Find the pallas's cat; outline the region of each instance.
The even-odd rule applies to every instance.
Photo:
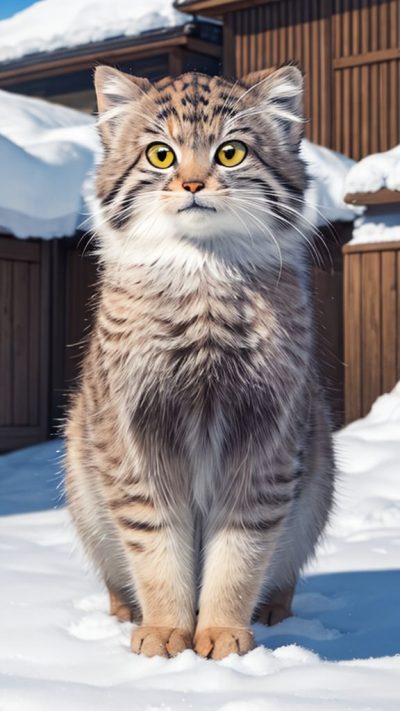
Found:
[[[100,570],[110,594],[111,612],[134,621],[131,650],[148,655],[173,655],[192,646],[199,654],[219,659],[232,652],[244,653],[253,646],[250,622],[257,617],[270,625],[289,615],[295,583],[326,522],[332,499],[333,467],[328,416],[318,380],[308,279],[309,261],[303,211],[305,169],[298,150],[302,131],[302,76],[295,67],[285,67],[273,73],[257,72],[235,82],[194,73],[153,83],[101,66],[95,73],[104,157],[97,174],[96,220],[101,264],[101,284],[95,321],[79,387],[71,406],[67,426],[67,489],[71,513],[87,552]]]

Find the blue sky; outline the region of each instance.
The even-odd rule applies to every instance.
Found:
[[[0,20],[11,16],[23,9],[33,4],[36,0],[0,0]]]

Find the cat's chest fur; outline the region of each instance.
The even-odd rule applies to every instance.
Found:
[[[122,287],[105,289],[99,314],[98,333],[109,361],[108,369],[114,383],[123,396],[137,426],[159,429],[173,424],[183,430],[190,421],[192,430],[201,428],[206,432],[217,418],[227,420],[231,409],[242,401],[255,401],[273,388],[278,370],[285,368],[289,384],[291,366],[284,348],[291,346],[294,360],[301,359],[307,348],[307,329],[304,323],[304,296],[294,275],[282,274],[279,289],[276,281],[263,274],[247,278],[229,273],[221,274],[204,269],[181,281],[149,279],[139,271]]]

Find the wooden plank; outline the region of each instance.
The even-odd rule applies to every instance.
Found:
[[[277,2],[281,0],[193,0],[192,2],[179,6],[179,10],[191,14],[200,14],[211,17],[219,17],[226,12],[234,10],[239,10],[245,8],[250,8],[256,5]]]
[[[397,381],[397,339],[399,331],[399,315],[397,311],[397,291],[398,287],[397,280],[397,253],[394,251],[381,252],[381,262],[382,280],[381,287],[382,351],[382,392],[389,392],[395,385]]]
[[[374,251],[378,252],[381,251],[400,251],[400,241],[396,241],[388,242],[380,241],[382,242],[358,243],[352,244],[350,243],[343,246],[342,251],[347,254],[360,253]]]
[[[242,45],[242,72],[245,76],[250,70],[249,65],[249,35],[248,14],[247,10],[240,13],[242,29],[241,43]]]
[[[223,29],[223,72],[226,77],[235,77],[235,45],[234,20],[234,13],[228,13],[225,18]]]
[[[185,54],[185,49],[201,54],[218,59],[222,58],[223,48],[218,44],[211,43],[189,35],[187,39],[186,46],[178,46],[177,50]],[[162,61],[160,61],[161,66],[162,65]],[[171,49],[174,51],[174,48]],[[160,58],[161,60],[162,54]]]
[[[388,63],[383,63],[379,65],[379,105],[381,109],[379,113],[379,126],[378,130],[379,136],[379,151],[384,151],[388,150],[390,146],[389,141],[389,113],[387,109],[389,105],[389,97],[388,88],[389,82]]]
[[[249,70],[252,71],[258,69],[258,62],[256,50],[256,37],[257,27],[256,22],[257,14],[257,8],[253,8],[249,10]]]
[[[394,48],[372,51],[363,53],[358,55],[351,55],[333,58],[333,65],[334,69],[342,69],[356,66],[360,66],[370,64],[374,64],[391,60],[400,59],[400,49]]]
[[[40,258],[40,241],[22,240],[11,237],[0,236],[0,259],[17,261],[32,262],[39,262]]]
[[[379,104],[379,67],[377,63],[370,66],[370,136],[369,153],[375,153],[379,151],[379,133],[380,115],[382,111],[382,108]]]
[[[290,59],[290,55],[287,48],[288,46],[288,33],[287,10],[287,1],[281,2],[277,5],[278,11],[278,38],[279,60],[279,64],[282,64]]]
[[[13,262],[0,260],[0,365],[1,385],[0,408],[0,426],[9,425],[12,421],[12,395],[13,361],[11,349],[12,339],[12,272]]]
[[[382,2],[378,9],[379,13],[378,24],[377,28],[379,32],[378,39],[378,49],[382,50],[390,47],[389,40],[389,8],[387,2]]]
[[[320,139],[321,145],[328,146],[332,146],[334,136],[336,117],[333,112],[333,103],[334,77],[332,67],[332,40],[331,19],[329,15],[330,0],[323,0],[321,16],[319,22],[319,31],[320,39],[319,46],[320,84],[318,88],[318,94],[324,94],[324,101],[320,101]]]
[[[321,102],[320,97],[320,78],[321,68],[319,43],[320,39],[320,26],[318,21],[319,9],[319,4],[318,0],[312,0],[309,37],[310,46],[312,79],[310,88],[311,92],[310,98],[311,104],[311,131],[313,140],[320,145],[321,142],[320,128],[321,130],[320,113]]]
[[[361,157],[367,156],[370,152],[369,148],[370,136],[370,132],[369,128],[370,124],[370,103],[369,80],[369,66],[361,66],[361,80],[360,84],[361,102],[361,132],[359,126],[354,129],[360,131],[361,145],[360,147]]]
[[[292,11],[292,7],[291,3],[286,3],[287,31],[287,48],[288,58],[293,58],[295,55],[295,35],[294,30],[295,20],[294,15]]]
[[[178,76],[183,73],[184,61],[184,57],[182,49],[179,47],[173,47],[168,53],[168,72],[170,76],[174,77]]]
[[[382,363],[381,356],[381,304],[380,300],[381,286],[380,254],[371,252],[361,255],[362,280],[361,285],[362,314],[361,318],[362,328],[362,414],[366,415],[376,398],[382,393],[381,382]]]
[[[389,71],[390,75],[389,84],[389,91],[390,101],[387,108],[389,116],[390,131],[389,136],[389,147],[397,145],[399,141],[400,129],[400,113],[398,109],[400,98],[399,90],[400,78],[400,62],[393,62],[395,61],[389,63]]]
[[[265,36],[264,7],[257,7],[257,22],[258,28],[256,49],[257,55],[257,63],[258,68],[265,68]]]
[[[371,33],[370,31],[369,43],[370,41],[369,49],[372,53],[378,51],[379,43],[379,33],[380,29],[379,27],[378,2],[371,2],[369,7],[370,21]]]
[[[375,192],[355,193],[347,193],[344,198],[345,203],[359,205],[372,205],[395,204],[400,204],[400,191],[389,190],[388,188],[383,188]]]
[[[352,97],[352,115],[351,126],[346,127],[351,134],[351,157],[358,161],[362,156],[361,151],[360,132],[358,129],[361,120],[360,107],[360,70],[358,67],[354,67],[351,71],[351,75],[352,87],[351,91]]]
[[[342,72],[334,72],[334,141],[333,148],[337,151],[342,151],[342,112],[341,108],[342,104]]]
[[[28,262],[13,262],[13,311],[12,334],[13,361],[14,365],[12,390],[13,424],[19,426],[29,424],[28,406],[29,372],[28,362],[29,356],[29,281]]]
[[[400,44],[400,9],[398,0],[391,0],[389,8],[389,46],[393,48],[398,48]]]
[[[28,325],[29,331],[29,347],[28,390],[28,421],[31,426],[39,426],[39,415],[40,369],[41,368],[40,355],[40,265],[36,264],[29,264],[29,321]]]
[[[344,331],[345,391],[345,419],[347,423],[360,417],[362,410],[362,380],[361,367],[362,363],[361,336],[361,255],[345,255],[344,260],[344,309],[343,313]]]
[[[360,9],[358,3],[352,3],[351,34],[352,32],[351,47],[350,55],[358,55],[360,51],[361,41],[361,22]]]
[[[235,46],[236,68],[236,76],[240,78],[243,74],[243,64],[242,55],[243,51],[242,47],[241,30],[241,18],[240,13],[235,13],[234,27],[235,35]]]
[[[41,434],[41,439],[46,439],[50,431],[50,425],[49,418],[51,371],[50,365],[51,341],[51,311],[50,306],[51,302],[50,279],[50,257],[52,246],[51,242],[42,241],[41,246],[40,287],[40,333],[39,348],[40,368],[39,391],[39,418]],[[52,240],[52,242],[57,242],[57,240]]]
[[[340,0],[334,0],[333,5],[332,28],[332,41],[333,57],[338,57],[342,56],[342,52],[341,45],[342,36],[340,24]]]

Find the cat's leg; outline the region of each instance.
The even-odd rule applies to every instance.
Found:
[[[255,619],[265,624],[274,625],[292,614],[291,605],[297,581],[307,561],[314,553],[316,545],[327,522],[332,505],[335,471],[332,450],[329,419],[323,400],[319,398],[313,403],[314,413],[311,422],[302,459],[302,466],[297,483],[297,494],[294,500],[268,571],[265,583],[265,593],[262,597],[264,601],[258,608]]]
[[[89,465],[88,443],[84,435],[86,427],[82,397],[80,394],[75,401],[73,414],[70,418],[66,432],[68,446],[65,461],[65,485],[69,510],[82,543],[88,556],[100,571],[108,590],[120,601],[119,608],[125,607],[136,620],[140,616],[135,595],[134,585],[127,566],[125,552],[120,540],[118,530],[108,510],[107,499],[101,484],[101,468],[100,464],[94,468]],[[105,458],[103,465],[110,468]]]
[[[268,602],[262,603],[258,608],[256,617],[256,621],[266,625],[272,625],[277,624],[287,618],[292,616],[292,602],[295,589],[295,585],[290,585],[282,589],[276,588],[268,595]]]
[[[125,621],[140,623],[142,618],[140,609],[139,609],[138,605],[132,604],[127,604],[125,600],[121,595],[122,594],[115,593],[110,589],[108,589],[109,597],[109,612],[111,616],[116,616],[118,620],[122,622]]]
[[[135,589],[142,613],[142,625],[133,631],[131,646],[133,652],[151,656],[173,656],[187,648],[191,648],[192,644],[195,614],[195,585],[193,577],[192,524],[189,509],[182,506],[179,511],[179,519],[153,501],[150,495],[133,498],[124,505],[123,501],[113,511],[135,584]]]
[[[243,654],[253,648],[253,637],[250,629],[251,617],[261,589],[266,570],[274,550],[283,522],[282,515],[261,521],[231,520],[226,521],[225,527],[215,532],[206,548],[205,565],[200,600],[198,621],[195,637],[195,650],[202,655],[220,659],[231,653]]]

